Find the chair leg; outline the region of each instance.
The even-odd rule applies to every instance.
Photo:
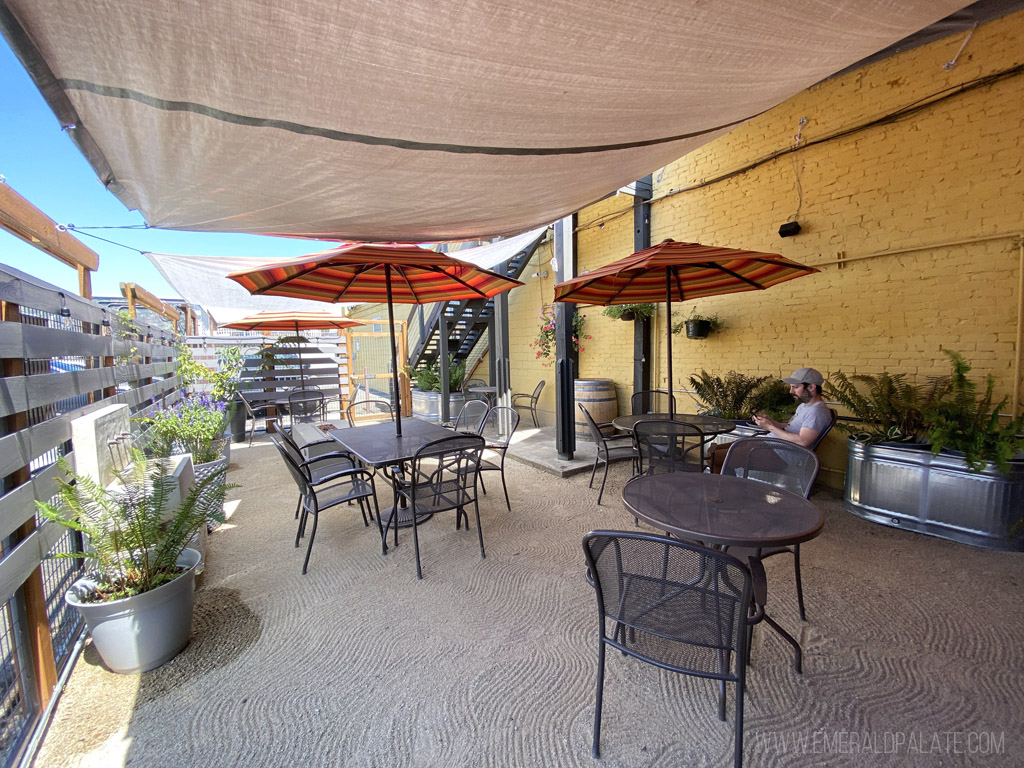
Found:
[[[420,551],[418,539],[418,527],[416,521],[415,507],[412,512],[414,544],[416,561],[417,575],[418,580],[422,580],[422,573],[420,557]],[[396,538],[397,536],[397,518],[395,518],[396,532]]]
[[[604,471],[601,486],[599,493],[598,504],[600,507],[602,497],[606,482],[609,468],[609,462],[606,460],[604,463]]]
[[[307,568],[310,557],[311,551],[317,528],[318,520],[318,514],[313,514],[313,526],[310,534],[302,570],[302,574],[305,575],[307,571]]]
[[[738,678],[736,683],[735,724],[735,733],[734,740],[735,744],[734,761],[734,768],[742,768],[743,744],[743,704],[745,688],[745,674],[743,664],[738,664],[739,669]]]
[[[602,711],[603,695],[603,688],[605,665],[605,643],[602,637],[599,641],[599,650],[598,669],[596,689],[595,717],[592,750],[592,755],[595,759],[600,757],[600,732]]]
[[[799,614],[802,621],[806,621],[806,617],[803,593],[802,585],[800,559],[800,544],[794,545],[794,557],[795,577],[796,589],[797,593]]]
[[[502,484],[507,507],[508,511],[511,512],[511,507],[504,472],[504,457],[503,457],[501,469],[500,471]]]
[[[595,459],[589,484],[588,483],[588,488],[592,488],[594,479],[598,465],[599,461],[599,457],[595,455]]]
[[[301,495],[297,503],[295,514],[295,519],[298,519],[302,503],[302,498]]]
[[[475,514],[478,533],[478,538],[480,547],[481,557],[484,560],[486,557],[482,532],[482,527],[480,521],[479,509],[478,502],[474,501]],[[468,527],[468,515],[467,517],[467,529]]]
[[[535,428],[539,428],[539,422],[537,416],[536,405],[531,405],[531,412],[532,418]]]

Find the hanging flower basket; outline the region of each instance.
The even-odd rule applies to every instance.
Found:
[[[703,339],[707,338],[711,330],[711,323],[706,320],[688,320],[686,323],[686,337],[692,339]]]

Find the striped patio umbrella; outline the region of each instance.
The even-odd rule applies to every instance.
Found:
[[[666,302],[669,320],[667,329],[668,375],[668,391],[673,391],[671,314],[672,302],[768,288],[779,283],[820,271],[816,268],[803,265],[774,254],[666,240],[661,243],[562,283],[555,285],[555,301],[599,305]],[[673,398],[669,397],[670,412]]]
[[[341,246],[324,252],[263,265],[255,269],[232,273],[227,275],[254,294],[284,296],[330,302],[387,302],[391,332],[391,352],[394,381],[394,400],[397,436],[401,436],[401,416],[393,304],[423,304],[452,300],[487,299],[523,283],[459,260],[412,244],[365,244],[355,243]]]
[[[300,330],[316,330],[341,329],[364,324],[362,321],[346,318],[324,311],[267,311],[256,313],[230,323],[223,324],[219,327],[247,331],[259,330],[264,331],[294,331],[298,337]],[[305,380],[302,362],[301,346],[296,339],[300,378],[300,385],[304,386]]]

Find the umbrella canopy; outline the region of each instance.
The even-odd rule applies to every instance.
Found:
[[[249,331],[255,330],[272,331],[277,330],[294,331],[297,337],[300,330],[315,330],[340,329],[365,324],[360,321],[346,318],[324,311],[311,311],[271,312],[267,311],[254,314],[230,323],[223,324],[219,327]],[[302,361],[301,346],[296,339],[300,378],[300,384],[304,387],[305,379]]]
[[[656,245],[555,286],[555,301],[599,305],[607,305],[666,301],[669,320],[667,325],[668,389],[672,391],[672,353],[671,302],[768,288],[779,283],[819,271],[815,268],[799,264],[776,254],[666,240]],[[671,414],[673,398],[669,397]]]
[[[401,436],[401,411],[398,400],[398,371],[393,308],[394,303],[421,304],[452,300],[486,299],[523,283],[449,256],[410,244],[366,244],[354,243],[305,257],[270,264],[226,275],[254,294],[284,296],[330,302],[387,302],[391,332],[391,351],[393,374],[395,380],[394,397],[397,435]]]

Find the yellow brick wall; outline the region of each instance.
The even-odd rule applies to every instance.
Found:
[[[553,302],[555,274],[549,263],[553,255],[551,240],[538,246],[529,264],[524,268],[522,279],[524,286],[512,290],[509,295],[510,363],[512,391],[516,393],[531,393],[539,380],[544,379],[546,384],[538,405],[539,418],[542,425],[555,423],[554,367],[544,365],[542,360],[537,359],[535,350],[528,345],[536,336],[540,326],[539,315],[542,307]],[[531,273],[547,271],[547,278],[530,278]],[[532,426],[528,416],[524,414],[526,421],[522,422],[523,427]]]
[[[727,328],[703,342],[673,337],[675,387],[685,387],[690,374],[701,369],[782,375],[809,364],[825,372],[905,372],[920,377],[949,371],[942,348],[963,351],[979,377],[993,373],[999,396],[1011,393],[1015,363],[1020,249],[1011,236],[1024,229],[1021,213],[1024,183],[1024,76],[1014,76],[940,101],[903,118],[814,144],[832,133],[861,125],[965,83],[1019,64],[1024,11],[977,28],[954,69],[943,70],[965,38],[956,35],[819,84],[663,169],[652,206],[652,243],[671,238],[780,253],[799,262],[821,266],[821,272],[766,290],[694,302],[701,312],[719,315]],[[624,256],[633,251],[630,198],[619,195],[580,212],[578,237],[581,271]],[[585,309],[592,339],[581,356],[581,376],[616,378],[621,402],[632,381],[630,323],[606,321],[597,309]],[[513,380],[525,384],[552,370],[535,368],[528,346],[540,304],[552,300],[551,277],[513,292]],[[845,439],[837,430],[820,450],[827,482],[841,483]],[[672,193],[739,169],[793,145],[803,116],[802,148],[723,181],[689,191]],[[666,375],[665,312],[661,308],[653,341],[656,382],[664,384]],[[794,216],[804,229],[797,237],[780,239],[777,228]],[[919,250],[858,260],[862,256],[905,249]],[[544,407],[553,414],[553,394],[548,387]],[[849,260],[843,268],[830,263],[842,254]]]

